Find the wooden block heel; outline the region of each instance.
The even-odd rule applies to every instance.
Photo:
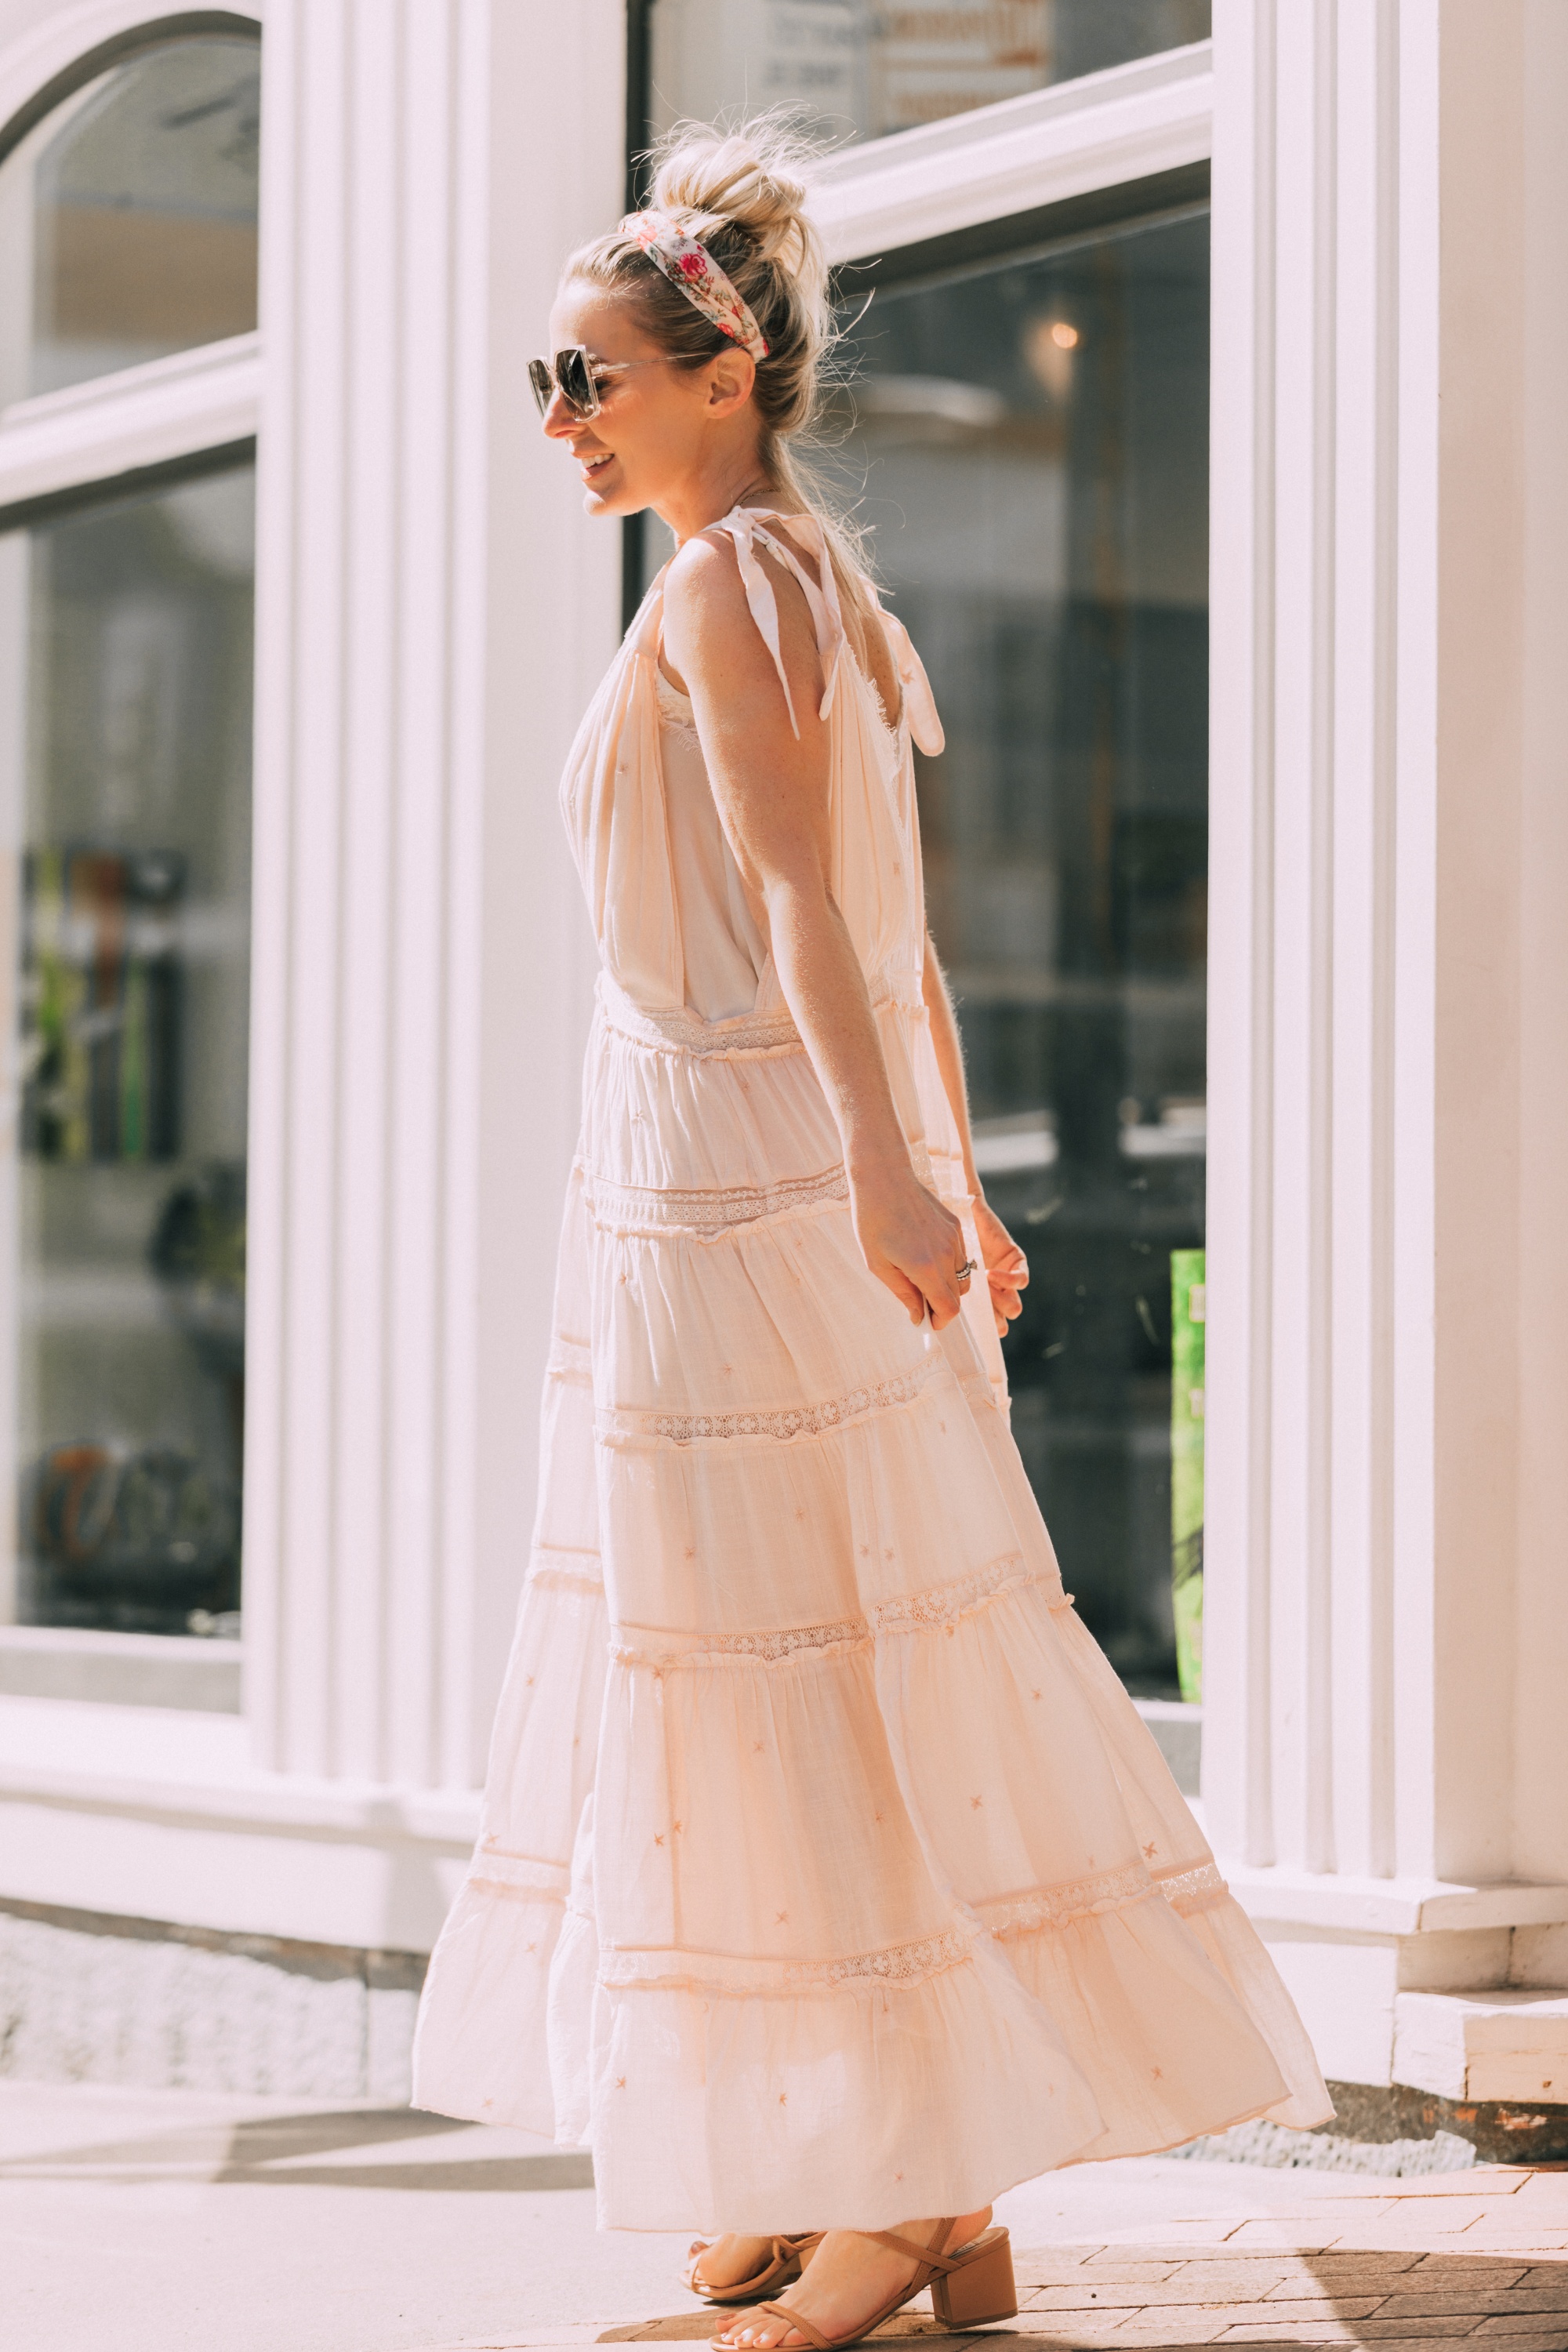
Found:
[[[931,2279],[931,2302],[937,2319],[944,2326],[959,2329],[980,2326],[1014,2317],[1018,2309],[1008,2231],[1005,2226],[991,2229],[954,2258],[954,2267]]]
[[[786,2323],[785,2347],[792,2333],[809,2352],[847,2352],[929,2285],[939,2322],[952,2328],[976,2327],[1015,2316],[1017,2306],[1007,2228],[993,2227],[953,2256],[942,2252],[955,2224],[948,2218],[937,2223],[934,2245],[927,2249],[887,2231],[858,2233],[913,2259],[917,2267],[910,2283],[855,2327],[832,2338],[792,2305],[764,2302],[755,2306],[770,2317]],[[742,2352],[725,2335],[710,2339],[711,2352]]]

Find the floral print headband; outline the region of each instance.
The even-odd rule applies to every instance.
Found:
[[[626,216],[620,227],[656,266],[719,331],[760,362],[770,350],[752,313],[727,275],[700,243],[684,233],[667,214],[642,212]]]

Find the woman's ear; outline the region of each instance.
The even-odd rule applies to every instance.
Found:
[[[717,417],[731,415],[750,396],[755,379],[755,363],[748,353],[737,347],[721,353],[711,363],[709,378],[708,409],[710,415]]]

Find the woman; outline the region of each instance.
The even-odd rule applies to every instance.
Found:
[[[577,462],[591,515],[658,511],[678,540],[577,735],[563,800],[603,962],[562,1249],[536,1541],[494,1742],[480,1845],[433,1960],[416,2057],[421,2105],[591,2142],[605,2227],[716,2230],[691,2278],[712,2300],[753,2301],[717,2342],[760,2347],[849,2344],[926,2283],[958,2325],[1012,2311],[1006,2233],[987,2228],[993,2194],[1061,2163],[1161,2149],[1258,2115],[1308,2126],[1332,2113],[1297,2016],[1128,1698],[1076,1616],[1009,1432],[998,1335],[1018,1312],[1026,1261],[984,1201],[973,1160],[956,1025],[924,923],[910,740],[934,753],[942,736],[918,657],[803,486],[788,445],[812,421],[829,331],[825,267],[786,141],[766,123],[735,137],[688,131],[664,153],[649,208],[571,257],[534,377],[547,435]]]

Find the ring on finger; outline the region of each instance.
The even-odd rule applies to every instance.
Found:
[[[955,1282],[963,1283],[968,1281],[978,1269],[976,1261],[967,1259],[956,1268]]]

